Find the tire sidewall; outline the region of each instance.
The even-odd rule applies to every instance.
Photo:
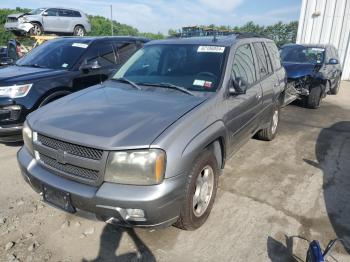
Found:
[[[199,228],[207,219],[210,213],[214,203],[217,191],[218,185],[219,169],[217,161],[214,154],[209,150],[205,150],[196,160],[192,168],[188,178],[188,186],[185,198],[185,203],[184,207],[181,212],[181,216],[183,217],[183,222],[187,225],[187,229],[192,230]],[[193,196],[196,188],[196,184],[197,178],[202,170],[206,166],[210,166],[213,170],[214,175],[214,179],[213,190],[211,198],[206,210],[202,215],[203,216],[198,217],[194,214],[193,207]]]
[[[83,36],[81,37],[85,36],[86,32],[84,28],[85,27],[79,26],[77,26],[74,28],[73,35],[78,36],[80,35],[77,35],[77,31],[79,28],[83,30]]]
[[[275,104],[273,108],[272,115],[270,123],[270,127],[269,131],[271,139],[271,140],[275,138],[277,134],[279,129],[280,117],[281,109],[280,111],[280,106],[277,104]],[[272,131],[273,125],[273,118],[276,111],[278,112],[278,119],[277,126],[275,132]]]

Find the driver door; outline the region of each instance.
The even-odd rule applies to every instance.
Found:
[[[226,118],[226,125],[229,131],[229,140],[230,146],[229,155],[233,154],[242,145],[256,132],[259,125],[258,116],[262,106],[262,90],[259,82],[257,81],[254,55],[252,47],[249,43],[241,45],[237,48],[234,55],[231,77],[233,82],[241,82],[242,88],[246,89],[245,93],[239,94],[230,94],[225,101],[227,113]]]
[[[44,31],[55,32],[57,29],[57,27],[59,24],[60,23],[58,13],[58,9],[54,8],[50,8],[45,11],[46,15],[43,15],[43,25]]]

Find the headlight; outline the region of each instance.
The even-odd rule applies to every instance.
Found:
[[[26,121],[23,126],[23,127],[22,131],[24,144],[27,148],[29,152],[33,155],[34,155],[33,142],[33,133],[29,126],[28,125]]]
[[[21,23],[27,22],[29,20],[25,17],[20,17],[19,19],[18,17],[18,22]]]
[[[0,97],[3,96],[13,98],[18,98],[26,96],[29,92],[33,84],[27,84],[23,85],[17,85],[0,87]]]
[[[108,158],[105,176],[105,181],[123,184],[142,185],[150,185],[159,184],[163,181],[164,177],[166,161],[166,156],[164,150],[154,149],[148,150],[135,150],[120,152],[111,152]]]

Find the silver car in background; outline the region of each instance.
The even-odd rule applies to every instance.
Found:
[[[17,35],[23,35],[27,34],[34,35],[40,35],[45,32],[49,33],[68,34],[72,34],[78,36],[82,36],[91,31],[91,25],[86,14],[79,10],[63,8],[37,8],[28,13],[21,13],[8,15],[5,25],[5,29],[12,32]]]

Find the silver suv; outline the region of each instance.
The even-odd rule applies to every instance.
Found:
[[[91,26],[88,18],[86,14],[81,11],[73,9],[55,8],[40,8],[30,11],[32,12],[26,13],[12,14],[8,16],[5,24],[5,28],[7,31],[11,31],[17,35],[29,34],[32,35],[40,35],[44,32],[56,33],[71,34],[78,36],[83,36],[87,33],[91,31]]]

